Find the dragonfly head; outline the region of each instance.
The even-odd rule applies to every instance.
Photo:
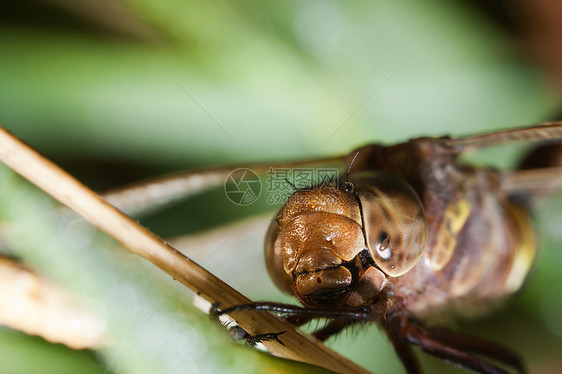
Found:
[[[427,235],[427,224],[420,201],[413,189],[400,179],[387,174],[362,172],[351,175],[347,183],[320,186],[295,192],[287,201],[269,228],[265,244],[266,265],[274,282],[281,290],[297,296],[302,303],[307,306],[338,303],[353,306],[365,305],[372,301],[388,283],[389,278],[400,276],[412,268],[419,259],[424,249]],[[387,190],[388,184],[392,185],[391,192]]]

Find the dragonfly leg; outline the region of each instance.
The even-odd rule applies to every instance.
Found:
[[[230,313],[244,311],[265,311],[273,313],[284,314],[287,321],[297,326],[301,326],[316,318],[325,318],[333,320],[328,325],[316,331],[313,335],[322,342],[331,336],[338,333],[346,327],[353,324],[369,320],[370,314],[368,310],[347,311],[345,310],[334,310],[310,309],[288,304],[268,302],[256,302],[251,304],[238,305],[221,310],[215,308],[214,312],[217,316]],[[267,340],[277,340],[282,344],[277,337],[284,332],[276,333],[261,334],[254,337],[245,338],[251,346],[254,340],[260,341]]]
[[[259,343],[266,341],[276,340],[279,344],[284,345],[284,344],[279,338],[280,334],[281,335],[287,332],[283,331],[272,333],[268,333],[253,335],[250,334],[239,326],[231,326],[228,331],[231,337],[236,341],[245,340],[247,344],[251,346],[255,346]]]
[[[316,338],[321,341],[325,341],[330,337],[341,332],[345,328],[358,322],[357,321],[341,319],[335,319],[330,321],[326,326],[315,331],[312,335]]]
[[[309,322],[315,318],[308,316],[289,315],[284,317],[285,320],[293,325],[300,327],[301,326]]]
[[[477,338],[471,338],[474,340],[461,343],[461,336],[454,333],[450,335],[443,333],[443,330],[425,329],[414,322],[406,320],[402,324],[400,333],[406,340],[412,344],[419,345],[425,352],[447,361],[483,374],[510,374],[507,370],[489,362],[478,356],[465,352],[465,350],[477,353],[485,353],[489,356],[493,356],[489,349],[483,349],[485,345],[475,345]],[[491,346],[486,346],[486,348],[491,348]],[[458,338],[457,340],[452,337]]]
[[[411,344],[400,334],[401,329],[400,326],[392,326],[385,329],[388,336],[397,354],[408,374],[421,374],[422,372],[418,359],[415,355],[412,348]]]
[[[264,341],[270,341],[274,340],[278,342],[279,344],[284,345],[284,343],[279,339],[279,335],[286,333],[286,331],[280,331],[282,332],[270,333],[260,334],[246,338],[246,342],[251,346],[254,346]]]
[[[297,320],[303,320],[304,323],[311,319],[320,318],[335,319],[339,318],[344,319],[355,320],[358,322],[366,322],[370,320],[371,314],[368,309],[348,310],[320,309],[312,309],[300,307],[295,305],[270,302],[254,302],[256,303],[238,305],[221,310],[217,310],[217,315],[228,314],[241,311],[264,311],[272,313],[277,313],[286,315],[297,316]],[[304,321],[307,317],[309,320]]]
[[[518,372],[522,374],[526,372],[523,362],[517,354],[506,348],[490,341],[465,334],[443,329],[431,329],[427,331],[432,338],[457,349],[471,352],[502,362],[515,368]]]
[[[220,306],[217,302],[211,306],[209,313],[210,317],[217,320],[222,327],[227,330],[231,337],[236,341],[245,340],[248,345],[253,346],[264,341],[269,341],[274,340],[278,342],[282,345],[285,345],[278,337],[286,332],[286,331],[277,332],[252,335],[239,326],[228,326],[228,324],[222,322],[219,318],[221,314]]]

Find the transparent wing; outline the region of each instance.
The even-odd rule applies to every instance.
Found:
[[[345,156],[337,156],[288,162],[235,165],[193,170],[167,175],[131,184],[105,191],[100,194],[103,198],[129,215],[135,216],[155,210],[172,203],[217,186],[222,186],[230,173],[239,168],[249,168],[259,175],[264,175],[270,168],[281,167],[286,168],[312,166],[334,165],[341,166]]]
[[[558,191],[562,191],[562,167],[552,167],[548,168],[523,170],[504,172],[502,175],[502,188],[508,191],[517,193],[520,192],[531,193],[535,195],[547,195]]]
[[[549,122],[523,128],[500,131],[465,137],[446,139],[442,139],[445,144],[453,148],[458,152],[463,152],[475,150],[481,148],[515,142],[523,142],[540,141],[556,139],[562,139],[562,121],[557,122]]]

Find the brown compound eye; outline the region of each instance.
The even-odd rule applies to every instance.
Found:
[[[351,181],[358,187],[357,194],[361,203],[367,246],[377,266],[389,276],[396,277],[405,273],[417,263],[423,253],[427,240],[427,223],[423,207],[415,191],[403,180],[395,176],[382,172],[361,172],[352,176]]]

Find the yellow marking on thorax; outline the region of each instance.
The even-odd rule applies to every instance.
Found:
[[[511,268],[505,281],[505,287],[507,291],[514,292],[520,288],[529,272],[536,254],[536,244],[535,237],[529,217],[526,211],[516,204],[510,204],[504,207],[508,214],[513,221],[515,230],[514,234],[518,235],[518,248],[514,249],[514,255]]]
[[[470,214],[471,209],[470,204],[467,199],[461,199],[455,204],[449,206],[445,211],[443,221],[438,231],[436,242],[434,248],[432,248],[429,259],[430,260],[431,268],[435,271],[439,271],[444,268],[451,259],[457,244],[457,235],[461,230],[465,224]]]

